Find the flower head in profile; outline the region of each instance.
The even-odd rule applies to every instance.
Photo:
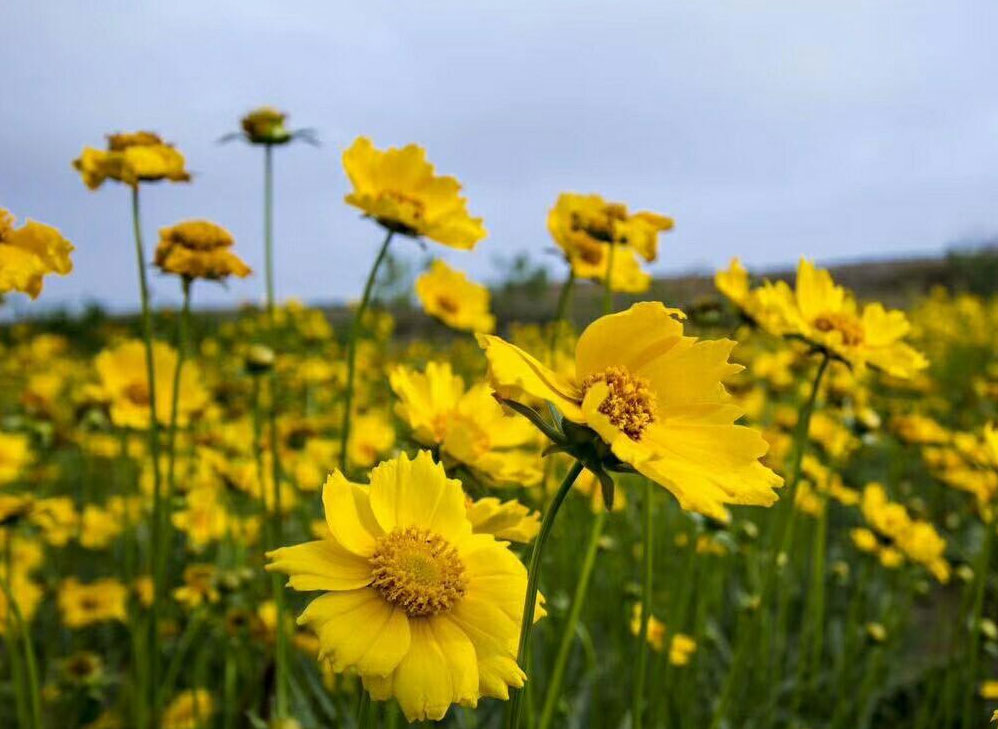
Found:
[[[43,288],[43,276],[51,274],[65,275],[72,271],[73,266],[70,256],[75,247],[55,228],[29,219],[20,227],[15,229],[15,218],[6,210],[0,207],[0,296],[15,291],[25,293],[33,299],[37,298]]]
[[[628,247],[648,262],[656,260],[658,253],[658,238],[661,233],[671,230],[675,225],[672,219],[656,213],[644,211],[631,214],[623,203],[609,202],[594,194],[561,193],[548,216],[548,229],[555,241],[570,260],[578,253],[594,247],[605,247],[611,245]]]
[[[463,379],[454,373],[448,362],[429,362],[422,373],[400,364],[389,372],[389,382],[398,399],[394,411],[410,429],[413,437],[421,446],[438,449],[445,466],[463,465],[488,482],[507,483],[529,486],[539,483],[542,476],[541,464],[535,446],[537,434],[529,422],[506,411],[497,403],[488,384],[484,382],[467,389]]]
[[[388,230],[412,237],[426,237],[453,248],[470,250],[487,235],[481,219],[469,217],[466,199],[460,195],[461,185],[454,177],[437,175],[432,164],[427,161],[423,148],[413,144],[400,148],[376,149],[369,138],[360,137],[343,153],[343,166],[354,189],[344,198],[347,203],[360,209]]]
[[[717,287],[750,318],[767,331],[778,336],[800,339],[833,357],[859,369],[868,365],[898,378],[908,378],[925,368],[928,363],[924,356],[904,341],[910,330],[910,325],[904,313],[896,310],[887,311],[879,302],[860,307],[851,292],[835,284],[828,271],[817,268],[805,259],[801,259],[797,272],[796,284],[793,290],[784,282],[766,283],[754,289],[749,286],[747,274],[735,258],[728,271],[720,272],[714,277]]]
[[[281,146],[296,140],[302,140],[314,146],[318,145],[314,130],[308,129],[300,129],[294,130],[288,129],[286,125],[288,114],[272,106],[263,106],[252,110],[242,117],[240,121],[241,131],[224,135],[219,141],[224,143],[238,139],[242,139],[250,144],[266,146]]]
[[[249,266],[230,250],[235,242],[230,232],[221,226],[205,220],[190,220],[160,229],[160,239],[155,253],[154,264],[164,272],[178,275],[188,280],[203,279],[219,281],[232,276],[244,278],[252,272]]]
[[[727,359],[736,343],[729,340],[703,340],[683,335],[682,313],[656,302],[646,302],[594,321],[581,335],[576,346],[574,377],[557,374],[527,353],[495,336],[478,335],[488,360],[490,380],[499,398],[531,419],[553,442],[552,450],[568,451],[601,479],[607,504],[612,505],[613,482],[606,471],[636,471],[671,490],[682,507],[721,520],[729,519],[725,504],[771,505],[777,498],[774,490],[783,480],[759,462],[769,447],[757,430],[734,424],[743,414],[721,382],[742,368]],[[535,400],[549,401],[558,414],[558,423],[545,423],[529,405]]]
[[[119,133],[108,135],[107,149],[102,150],[87,146],[73,164],[81,176],[85,185],[92,190],[99,188],[105,180],[110,179],[132,186],[145,182],[154,182],[164,180],[175,182],[186,182],[190,180],[184,156],[171,145],[163,141],[157,134],[146,131],[130,133]]]
[[[450,328],[462,331],[489,333],[495,329],[495,318],[490,312],[490,294],[487,287],[470,281],[463,273],[452,268],[444,261],[436,259],[429,270],[420,276],[415,283],[415,290],[425,312],[441,321]]]
[[[526,583],[526,570],[506,544],[485,533],[474,533],[460,482],[449,478],[424,450],[411,460],[403,454],[372,469],[369,486],[348,482],[338,470],[329,476],[322,493],[329,535],[322,539],[270,552],[268,569],[288,573],[292,589],[324,593],[308,605],[297,621],[318,635],[321,659],[328,661],[335,671],[355,670],[375,700],[397,699],[407,719],[441,719],[452,704],[475,706],[481,696],[508,698],[508,687],[521,687],[526,677],[515,661]]]
[[[142,429],[149,427],[149,408],[151,393],[145,362],[145,346],[140,340],[127,340],[98,354],[95,364],[103,390],[110,403],[111,420],[118,426]],[[167,344],[156,341],[153,347],[155,367],[156,418],[161,425],[169,424],[173,398],[174,374],[178,364],[177,352]],[[199,372],[194,364],[187,364],[181,371],[177,404],[177,424],[184,428],[195,415],[203,411],[209,402],[208,393],[202,386]]]

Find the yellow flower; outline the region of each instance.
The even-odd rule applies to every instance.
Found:
[[[467,515],[472,525],[473,532],[490,534],[499,539],[520,543],[529,543],[538,533],[540,526],[539,514],[515,500],[502,501],[494,497],[486,497],[475,500],[467,499]]]
[[[909,443],[926,444],[947,444],[951,439],[951,433],[932,418],[917,414],[899,415],[892,418],[890,422],[891,427],[901,439]]]
[[[8,433],[0,432],[0,486],[10,483],[17,479],[25,468],[30,464],[32,457],[29,440],[26,435],[19,433]]]
[[[161,719],[161,729],[198,729],[209,726],[211,717],[215,709],[213,698],[209,691],[202,689],[190,689],[181,692],[174,697],[164,710]]]
[[[0,207],[0,298],[4,294],[17,291],[27,294],[33,299],[37,298],[42,289],[44,276],[50,274],[66,275],[73,270],[70,254],[75,248],[56,228],[29,219],[21,228],[14,228],[15,218],[6,210]]]
[[[12,571],[9,578],[4,574],[22,620],[31,621],[43,596],[43,590],[37,583],[31,580],[23,570]],[[13,612],[9,610],[8,600],[4,591],[0,590],[0,635],[4,635],[8,626],[13,624]]]
[[[324,592],[306,608],[297,621],[315,631],[320,643],[320,660],[328,660],[335,671],[355,670],[375,700],[397,699],[407,719],[441,719],[451,704],[474,706],[481,695],[508,699],[508,686],[522,687],[525,676],[515,662],[526,582],[526,570],[507,546],[490,535],[473,533],[460,482],[448,478],[427,452],[421,451],[413,461],[404,456],[382,463],[371,472],[369,487],[348,482],[338,470],[329,477],[323,489],[323,501],[330,537],[270,552],[268,569],[289,574],[292,589]]]
[[[347,203],[360,209],[388,230],[410,236],[424,236],[450,247],[470,250],[487,235],[481,219],[469,217],[466,207],[466,200],[460,195],[461,185],[453,176],[436,176],[433,165],[426,160],[424,148],[411,144],[399,149],[393,148],[383,151],[376,149],[368,138],[359,136],[343,155],[344,168],[353,186],[353,191],[344,198]]]
[[[348,451],[349,461],[354,465],[361,468],[369,468],[377,462],[379,457],[389,451],[395,445],[395,430],[390,420],[381,411],[372,411],[355,417],[348,445]]]
[[[67,681],[74,684],[83,685],[97,683],[103,675],[103,661],[99,655],[90,651],[79,651],[60,661],[61,672]]]
[[[104,549],[123,531],[123,523],[115,515],[93,504],[88,504],[84,507],[81,518],[79,542],[85,549]]]
[[[117,427],[148,428],[150,391],[147,374],[145,346],[141,340],[127,340],[110,349],[106,349],[97,356],[95,363],[103,388],[109,398],[111,419]],[[155,372],[156,416],[160,424],[170,424],[174,376],[177,365],[177,355],[174,349],[165,343],[156,341],[153,346]],[[186,363],[180,375],[177,417],[179,427],[186,427],[194,416],[204,410],[208,403],[208,393],[202,388],[200,375],[194,363]]]
[[[670,645],[669,659],[671,664],[675,666],[684,666],[688,665],[692,656],[697,651],[697,642],[691,637],[682,633],[677,633],[673,635]]]
[[[221,539],[227,534],[230,524],[225,505],[214,488],[198,488],[190,490],[187,494],[184,508],[172,515],[172,521],[175,527],[187,535],[189,548],[195,551],[201,551],[214,542]]]
[[[869,638],[876,643],[883,643],[887,638],[887,632],[885,627],[881,623],[875,622],[868,622],[865,627]]]
[[[570,261],[586,250],[605,248],[610,245],[629,247],[648,262],[656,260],[659,234],[672,229],[674,225],[673,220],[659,214],[645,211],[629,214],[626,204],[605,201],[600,195],[590,194],[562,193],[549,213],[547,220],[549,232]]]
[[[757,431],[734,423],[743,414],[721,383],[742,367],[727,361],[735,342],[728,340],[699,340],[684,335],[680,312],[656,302],[638,303],[622,313],[602,317],[589,325],[577,341],[574,377],[560,376],[523,351],[495,336],[478,335],[489,362],[490,378],[498,394],[508,400],[521,402],[530,397],[550,401],[576,433],[581,425],[598,435],[602,459],[612,457],[671,490],[683,508],[727,521],[725,504],[771,505],[777,498],[774,490],[783,480],[759,462],[769,446]],[[592,471],[599,464],[587,463]]]
[[[188,182],[191,175],[186,171],[184,156],[172,146],[163,142],[159,136],[150,132],[141,131],[133,133],[123,133],[108,135],[107,150],[86,147],[79,158],[72,163],[79,172],[86,186],[92,190],[99,188],[107,178],[133,186],[143,182],[166,180],[177,182]]]
[[[605,510],[605,506],[600,481],[594,474],[584,470],[574,484],[574,488],[585,496],[589,500],[592,511],[596,513]],[[626,508],[627,500],[624,492],[617,492],[614,497],[612,508],[612,512],[620,512]]]
[[[452,372],[450,364],[445,362],[429,362],[422,373],[400,365],[389,371],[389,383],[399,399],[394,412],[410,427],[414,439],[423,446],[439,447],[441,457],[448,461],[462,464],[491,481],[529,486],[539,483],[542,473],[536,448],[529,448],[536,442],[536,433],[528,422],[507,412],[496,402],[488,385],[483,382],[465,391],[464,379]]]
[[[490,312],[490,293],[487,287],[470,281],[463,273],[452,268],[442,260],[438,259],[433,262],[430,270],[420,276],[415,283],[415,290],[425,312],[441,321],[449,327],[462,331],[489,333],[495,329],[495,318]]]
[[[76,536],[79,522],[79,517],[75,509],[73,500],[67,497],[52,497],[37,500],[29,515],[29,520],[41,529],[45,541],[54,546],[64,546],[72,537]]]
[[[797,271],[796,286],[793,291],[783,282],[767,283],[755,289],[748,289],[747,275],[735,258],[729,271],[718,274],[715,279],[718,288],[743,310],[747,316],[775,335],[802,339],[846,363],[860,368],[869,365],[898,378],[908,378],[928,366],[925,357],[903,341],[909,332],[910,324],[902,311],[888,311],[879,303],[868,304],[861,309],[850,292],[834,283],[828,271],[817,268],[802,258]]]
[[[998,700],[998,680],[987,680],[980,683],[978,692],[980,697],[987,700]]]
[[[637,294],[647,291],[650,287],[652,279],[651,275],[642,269],[636,252],[630,248],[619,246],[614,250],[611,263],[610,258],[609,246],[602,245],[597,247],[580,248],[569,260],[574,276],[581,279],[591,280],[604,286],[608,267],[612,265],[610,280],[610,287],[613,292]]]
[[[80,628],[96,623],[110,620],[127,621],[127,612],[126,605],[128,590],[121,582],[113,578],[98,579],[88,584],[79,582],[74,576],[64,580],[60,585],[57,598],[63,624],[69,628]]]
[[[661,651],[664,646],[664,641],[666,630],[665,624],[653,615],[649,615],[645,637],[652,649],[656,651]],[[631,634],[636,636],[641,632],[642,614],[642,607],[640,603],[635,603],[632,608],[632,614],[630,622],[630,628]]]
[[[216,576],[216,567],[212,564],[202,564],[196,563],[187,565],[183,574],[184,584],[173,591],[173,598],[189,609],[196,608],[205,603],[214,603],[218,601],[220,596],[215,584]]]
[[[171,273],[190,279],[222,280],[232,275],[245,279],[252,270],[230,250],[234,243],[232,235],[224,228],[208,221],[193,220],[160,229],[160,240],[155,253],[154,264],[166,273]]]

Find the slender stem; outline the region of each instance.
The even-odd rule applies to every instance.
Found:
[[[551,725],[560,694],[565,671],[574,641],[577,627],[595,564],[600,539],[602,535],[607,515],[605,510],[601,510],[594,517],[585,554],[572,601],[561,636],[558,650],[548,683],[538,729],[548,729]]]
[[[648,653],[648,644],[646,639],[651,613],[653,578],[653,535],[654,521],[653,498],[653,486],[650,479],[645,479],[644,508],[643,558],[644,572],[642,591],[640,630],[638,636],[638,660],[632,698],[632,728],[641,729],[643,702]]]
[[[612,275],[616,246],[614,243],[608,243],[609,249],[607,256],[607,266],[604,280],[603,311],[604,315],[610,314],[614,310],[612,284]]]
[[[272,331],[274,326],[275,293],[274,274],[273,232],[273,158],[272,145],[264,145],[264,228],[265,262],[266,300],[268,319]]]
[[[378,271],[387,253],[394,231],[388,231],[368,276],[360,303],[355,313],[348,343],[348,368],[340,444],[340,470],[346,473],[348,465],[348,443],[351,426],[357,343],[363,317],[368,307]]]
[[[161,543],[162,521],[162,487],[160,467],[160,447],[157,414],[155,365],[153,349],[153,324],[150,306],[145,257],[141,231],[139,185],[135,184],[131,189],[132,215],[140,291],[149,407],[149,424],[148,433],[153,475],[153,506],[151,547],[155,548]],[[150,634],[149,671],[150,685],[147,689],[151,701],[153,688],[158,684],[159,660],[159,619],[161,611],[163,588],[156,567],[156,558],[150,549],[149,561],[153,578],[153,595],[150,620]],[[155,715],[151,720],[156,721]]]
[[[974,695],[977,689],[977,676],[981,627],[980,625],[985,592],[989,570],[991,552],[994,540],[995,524],[991,521],[984,521],[985,534],[975,567],[975,585],[969,639],[969,649],[967,653],[967,677],[965,681],[961,725],[962,729],[969,729],[972,724]]]
[[[33,729],[42,729],[42,720],[37,667],[34,651],[27,626],[9,584],[13,576],[13,562],[12,558],[14,537],[13,530],[8,530],[4,555],[5,563],[3,572],[0,576],[0,584],[7,606],[7,622],[5,635],[12,668],[12,676],[20,724],[28,726],[28,719]],[[20,667],[20,658],[12,635],[14,626],[18,629],[23,646],[25,663],[27,668],[28,700],[21,694],[22,686]]]
[[[534,617],[542,555],[556,516],[562,504],[582,470],[582,463],[575,461],[545,512],[539,531],[534,543],[529,563],[527,584],[517,654],[517,662],[522,665],[529,639]],[[506,729],[517,729],[522,711],[521,697],[523,692],[513,689],[506,713]]]

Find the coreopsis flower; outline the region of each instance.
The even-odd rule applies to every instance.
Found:
[[[101,622],[114,620],[127,622],[127,602],[128,588],[115,578],[102,578],[89,583],[82,583],[73,576],[64,580],[59,586],[57,600],[63,624],[69,628],[79,628]]]
[[[612,505],[613,481],[606,472],[635,470],[672,491],[683,508],[722,520],[729,519],[725,504],[772,505],[782,479],[759,462],[769,446],[756,430],[735,424],[742,413],[721,382],[743,368],[727,359],[736,342],[728,340],[704,340],[683,335],[682,313],[653,301],[634,305],[626,311],[600,318],[588,326],[577,341],[574,377],[557,374],[529,354],[495,336],[478,335],[489,364],[489,377],[498,396],[534,421],[554,442],[554,448],[569,452],[600,478],[608,505]],[[530,398],[548,401],[560,415],[555,427],[543,423],[529,407]]]
[[[230,527],[230,520],[226,507],[217,490],[209,487],[192,489],[187,494],[183,508],[172,515],[172,523],[180,531],[187,535],[189,549],[198,552],[203,551],[206,547],[226,536]]]
[[[211,725],[211,719],[215,709],[215,703],[210,692],[205,689],[188,689],[177,694],[166,706],[162,714],[160,726],[164,729],[201,729]]]
[[[468,499],[466,503],[468,520],[471,520],[473,532],[490,534],[499,539],[520,543],[530,543],[540,530],[540,515],[516,500],[501,501],[495,497],[486,497],[475,500]]]
[[[235,244],[231,233],[223,227],[205,220],[191,220],[160,229],[159,243],[155,252],[154,264],[165,273],[172,273],[187,279],[223,280],[231,276],[244,278],[251,273],[250,267],[229,249]]]
[[[88,504],[84,507],[80,520],[80,527],[79,542],[82,547],[96,550],[105,548],[123,531],[124,523],[114,514],[93,504]]]
[[[90,685],[99,683],[103,675],[103,661],[99,655],[90,651],[77,651],[77,652],[60,661],[60,672],[62,676],[68,683],[76,685]]]
[[[605,286],[608,267],[611,267],[609,285],[612,292],[638,294],[646,291],[651,287],[652,275],[642,269],[637,252],[627,247],[619,247],[614,250],[611,261],[610,247],[605,245],[580,248],[567,259],[576,278],[589,280]]]
[[[149,409],[150,391],[146,367],[146,349],[141,340],[127,340],[97,354],[95,366],[105,394],[109,401],[111,418],[116,426],[143,429],[148,428],[150,416]],[[165,343],[158,341],[152,345],[155,366],[156,418],[161,425],[170,424],[174,377],[178,362],[177,352]],[[177,404],[177,425],[185,428],[195,416],[207,407],[209,400],[208,392],[203,388],[196,364],[187,362],[181,371]]]
[[[329,537],[270,552],[268,569],[287,573],[292,589],[324,592],[309,604],[297,621],[318,635],[321,656],[338,672],[351,669],[361,676],[365,687],[377,701],[396,697],[407,719],[441,719],[452,704],[475,706],[481,695],[507,699],[509,686],[522,687],[525,676],[515,660],[526,585],[526,570],[506,544],[487,534],[474,534],[460,482],[450,478],[425,450],[411,460],[404,454],[371,470],[369,485],[351,483],[338,471],[331,474],[322,491]]]
[[[13,291],[25,293],[33,299],[37,298],[43,288],[43,276],[51,274],[65,275],[72,271],[73,266],[70,256],[75,247],[55,228],[29,219],[19,228],[14,227],[15,217],[6,210],[0,207],[0,297]]]
[[[43,591],[40,585],[34,581],[22,570],[13,570],[11,575],[3,575],[22,619],[28,622],[32,620],[43,597]],[[0,635],[5,635],[8,626],[14,625],[13,619],[14,613],[10,608],[6,593],[0,589]]]
[[[25,468],[31,463],[33,457],[28,436],[21,433],[8,433],[0,432],[0,486],[10,483],[17,479]]]
[[[36,500],[29,514],[29,521],[41,530],[43,539],[49,544],[56,546],[64,546],[69,540],[77,535],[79,519],[73,500],[68,497],[50,497]]]
[[[675,666],[684,666],[688,664],[692,655],[697,649],[696,641],[688,635],[680,633],[673,633],[670,639],[669,648],[669,663]],[[649,615],[645,637],[650,647],[657,652],[661,652],[665,648],[666,625],[653,615]],[[641,603],[633,605],[630,627],[632,635],[639,635],[641,628],[642,616]]]
[[[186,170],[184,156],[171,145],[166,143],[155,133],[144,131],[131,133],[120,133],[108,135],[107,149],[103,150],[87,147],[73,163],[88,188],[94,190],[100,187],[106,179],[110,179],[132,186],[147,182],[166,180],[174,182],[188,182],[191,176]]]
[[[348,444],[348,457],[351,464],[361,468],[370,468],[378,462],[379,458],[388,452],[395,445],[395,428],[384,412],[374,410],[355,417]]]
[[[425,237],[454,248],[470,250],[487,235],[481,219],[469,217],[465,198],[460,195],[461,185],[454,177],[437,175],[432,164],[427,161],[424,148],[413,144],[400,148],[376,149],[369,138],[359,136],[343,155],[343,165],[354,189],[344,198],[347,203],[358,208],[388,230],[412,237]]]
[[[538,436],[529,423],[505,411],[493,398],[488,384],[481,383],[466,390],[464,380],[454,373],[448,362],[429,362],[422,373],[405,366],[397,366],[389,372],[389,382],[399,400],[395,407],[396,414],[411,429],[412,437],[422,446],[437,448],[446,466],[462,465],[489,481],[530,486],[539,483],[543,472],[534,445]]]
[[[13,495],[0,493],[0,526],[6,526],[21,519],[29,514],[34,504],[34,499],[29,495]]]
[[[729,271],[716,274],[715,283],[746,315],[772,334],[799,339],[837,359],[859,368],[868,365],[898,378],[910,377],[926,367],[928,363],[924,356],[904,341],[911,328],[904,313],[896,310],[888,311],[879,303],[872,303],[860,308],[851,292],[835,284],[827,270],[817,268],[805,259],[801,259],[797,272],[796,284],[793,290],[784,282],[766,283],[754,289],[749,288],[746,272],[735,258]]]
[[[549,232],[570,261],[584,251],[611,246],[628,247],[647,261],[654,261],[657,257],[659,235],[674,228],[674,222],[671,218],[655,213],[644,211],[631,214],[624,203],[609,202],[594,194],[562,193],[549,213],[547,221]]]
[[[490,293],[487,287],[469,280],[465,274],[452,268],[444,261],[436,259],[428,271],[418,277],[415,283],[415,291],[426,313],[436,318],[452,329],[463,331],[490,333],[495,329],[495,318],[490,312]]]
[[[277,145],[285,144],[291,141],[293,135],[285,128],[286,114],[273,107],[265,106],[252,110],[241,119],[241,126],[246,139],[252,144]]]
[[[218,601],[220,596],[216,586],[217,570],[215,565],[206,563],[189,564],[184,570],[183,575],[184,584],[174,590],[173,597],[180,603],[189,609],[197,608],[206,603],[214,603]]]
[[[980,682],[978,689],[978,695],[982,698],[988,700],[998,700],[998,680],[993,679]]]
[[[901,439],[909,443],[937,445],[948,443],[951,439],[951,433],[936,421],[930,417],[918,414],[896,415],[890,421],[890,427]]]

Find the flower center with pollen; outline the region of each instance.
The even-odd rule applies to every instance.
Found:
[[[445,294],[437,296],[437,303],[441,310],[448,314],[453,315],[459,311],[459,303],[451,296]]]
[[[412,526],[395,530],[379,539],[370,560],[372,568],[372,587],[380,593],[388,602],[401,608],[411,617],[425,617],[449,610],[465,593],[464,566],[455,548],[441,536],[422,528]]]
[[[583,380],[582,387],[585,392],[597,382],[605,382],[609,390],[607,396],[599,406],[598,411],[607,416],[611,423],[635,441],[639,440],[646,427],[656,420],[656,399],[647,380],[629,373],[625,367],[611,366],[601,372],[590,375]]]
[[[862,344],[864,340],[864,331],[860,322],[855,317],[838,312],[827,312],[820,315],[814,320],[813,324],[818,331],[825,332],[837,331],[841,334],[843,344],[850,346],[856,346]]]

